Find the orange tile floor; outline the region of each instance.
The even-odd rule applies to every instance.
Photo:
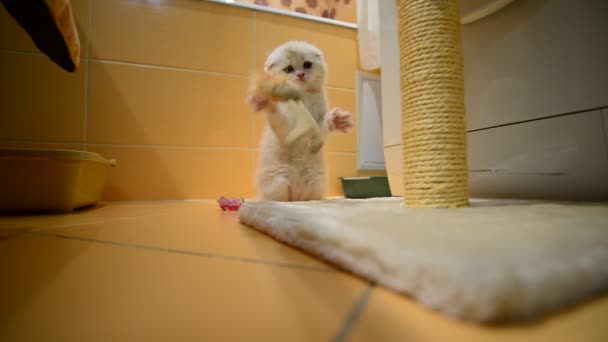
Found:
[[[451,320],[418,305],[408,298],[395,294],[334,268],[239,224],[237,212],[221,212],[213,202],[171,202],[167,203],[124,203],[108,204],[66,215],[0,217],[0,341],[288,341],[608,341],[608,295],[535,324],[527,325],[488,327]]]

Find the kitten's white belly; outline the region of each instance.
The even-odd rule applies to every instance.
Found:
[[[261,158],[258,173],[258,188],[263,198],[275,200],[300,201],[320,199],[324,196],[327,186],[327,179],[324,168],[323,157],[320,152],[315,154],[311,153],[309,145],[304,141],[291,146],[280,143],[273,130],[267,127],[261,146]],[[301,99],[305,106],[323,131],[325,116],[327,109],[325,97],[323,91],[313,93],[304,93]],[[277,132],[282,132],[281,121],[274,127]],[[285,119],[284,124],[289,121]]]
[[[289,198],[285,200],[298,201],[314,199],[319,199],[324,195],[326,187],[327,179],[324,168],[323,157],[321,153],[311,154],[305,146],[299,147],[292,149],[281,146],[271,132],[266,132],[263,140],[261,154],[261,160],[258,171],[258,185],[263,192],[269,188],[275,187],[278,181],[283,180],[288,187]]]
[[[327,179],[323,167],[322,162],[317,163],[312,163],[309,165],[301,165],[297,166],[286,164],[278,165],[274,173],[276,177],[283,177],[287,179],[289,190],[289,200],[294,201],[302,201],[314,199],[320,199],[319,196],[322,196],[325,191]]]

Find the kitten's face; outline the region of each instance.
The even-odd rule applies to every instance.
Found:
[[[298,41],[291,41],[276,48],[269,56],[265,64],[265,71],[273,73],[286,75],[290,81],[297,85],[304,90],[313,91],[321,89],[324,83],[326,75],[326,67],[320,50],[313,46],[307,43]]]

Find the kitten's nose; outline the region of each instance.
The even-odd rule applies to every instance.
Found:
[[[301,72],[303,73],[298,73],[297,76],[298,76],[300,80],[304,80],[305,76],[305,73]]]

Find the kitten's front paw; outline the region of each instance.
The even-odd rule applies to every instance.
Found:
[[[338,130],[346,133],[350,131],[353,125],[351,113],[339,108],[335,108],[328,112],[326,116],[329,130],[332,131]]]
[[[248,96],[247,101],[253,108],[255,112],[261,111],[269,106],[271,101],[269,97],[264,95],[260,93],[253,93]]]

